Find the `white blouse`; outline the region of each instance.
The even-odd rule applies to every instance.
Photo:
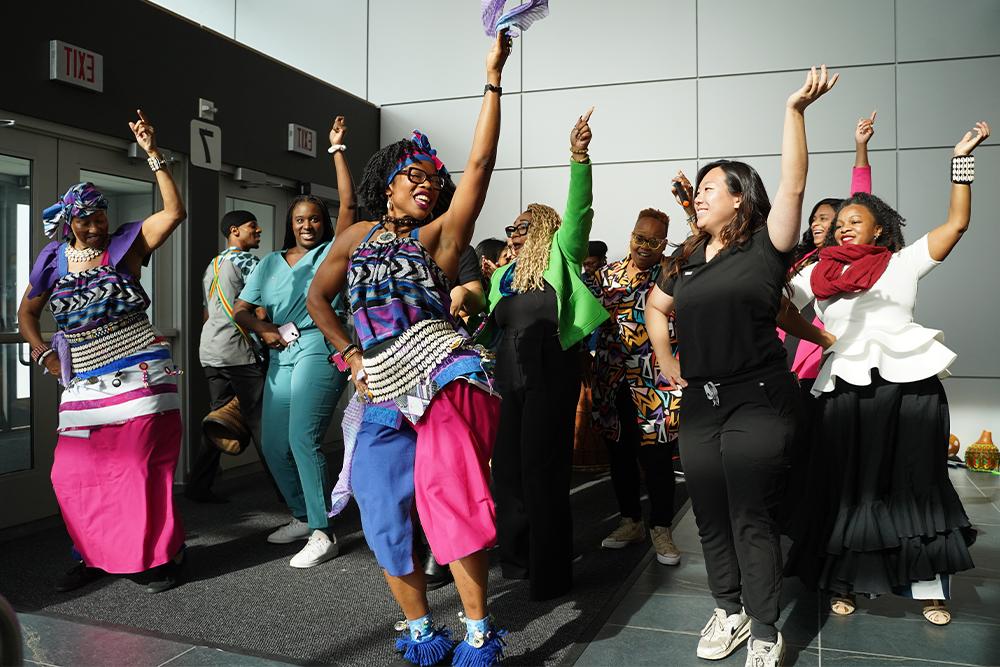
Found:
[[[944,337],[942,331],[925,328],[912,320],[919,280],[941,263],[930,257],[927,235],[914,243],[893,254],[883,274],[869,290],[851,294],[844,294],[816,302],[816,312],[826,329],[836,336],[838,340],[828,350],[811,392],[817,396],[833,390],[837,377],[857,387],[871,384],[871,369],[877,369],[882,378],[895,383],[913,382],[934,376],[944,378],[957,355],[943,344]],[[814,263],[792,279],[792,301],[800,310],[815,298],[810,283]]]

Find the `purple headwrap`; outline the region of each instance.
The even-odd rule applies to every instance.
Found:
[[[48,238],[63,240],[70,236],[70,221],[75,217],[86,217],[100,210],[107,210],[108,202],[102,193],[91,182],[82,182],[71,187],[58,202],[46,208],[42,213],[44,233]]]
[[[386,181],[387,186],[403,170],[416,162],[425,161],[433,163],[438,174],[445,177],[449,174],[442,161],[437,157],[436,152],[431,146],[428,138],[419,131],[415,129],[412,134],[411,141],[415,144],[415,148],[409,148],[399,160],[397,164],[389,174]]]
[[[484,30],[487,36],[493,38],[503,29],[508,29],[509,37],[517,37],[522,32],[526,30],[536,21],[549,15],[548,0],[528,0],[524,2],[505,14],[502,14],[506,0],[481,0],[481,12]]]

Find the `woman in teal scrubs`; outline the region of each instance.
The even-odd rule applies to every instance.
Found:
[[[287,543],[308,538],[307,545],[289,561],[292,567],[311,567],[337,556],[337,539],[329,527],[328,500],[331,488],[325,458],[321,446],[333,412],[346,383],[346,377],[327,361],[332,350],[306,310],[306,295],[316,270],[321,265],[331,246],[333,227],[326,206],[316,196],[304,195],[294,199],[288,211],[284,249],[266,256],[250,276],[236,304],[235,319],[237,324],[256,333],[270,350],[270,361],[264,392],[262,428],[262,449],[268,465],[293,514],[293,521],[270,534],[268,542]],[[267,313],[267,321],[254,316],[255,307],[262,307]],[[293,341],[285,329],[293,323],[299,334]]]

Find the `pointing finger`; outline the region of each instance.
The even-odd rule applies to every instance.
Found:
[[[581,120],[584,124],[588,122],[595,108],[594,106],[591,106],[585,113],[581,118]]]

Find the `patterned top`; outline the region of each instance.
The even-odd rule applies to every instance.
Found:
[[[255,344],[248,334],[236,325],[233,316],[233,308],[248,278],[260,262],[260,258],[253,254],[235,247],[229,247],[212,260],[204,272],[202,282],[203,288],[204,306],[208,317],[203,326],[199,344],[199,357],[202,365],[208,367],[225,367],[254,364],[256,360]]]
[[[456,325],[450,314],[449,281],[418,238],[419,228],[414,230],[411,236],[397,237],[377,223],[353,253],[348,271],[348,296],[357,336],[364,353],[365,367],[370,377],[369,387],[395,385],[401,390],[390,399],[365,405],[364,421],[400,428],[403,416],[413,424],[419,419],[437,392],[451,381],[462,378],[492,392],[492,381],[487,367],[489,359],[484,350],[468,344],[454,330]],[[444,325],[451,330],[448,354],[442,358],[438,355],[425,355],[431,338],[403,334],[417,326]]]
[[[595,356],[593,394],[595,426],[605,438],[616,442],[620,436],[619,416],[615,406],[615,398],[622,383],[628,383],[636,409],[636,418],[641,434],[641,444],[646,445],[672,441],[677,437],[680,398],[667,393],[665,385],[657,380],[659,374],[653,349],[645,325],[644,309],[647,296],[659,276],[661,265],[657,265],[632,277],[628,275],[630,258],[608,264],[598,270],[591,282],[611,318],[599,328]],[[673,314],[668,321],[671,346],[677,346]]]

